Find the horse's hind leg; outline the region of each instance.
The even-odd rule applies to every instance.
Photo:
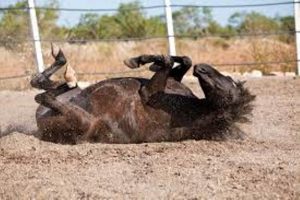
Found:
[[[77,86],[76,81],[75,73],[73,69],[69,66],[67,66],[65,74],[65,79],[69,82],[65,83],[67,82],[51,81],[50,76],[54,74],[57,70],[64,66],[67,61],[62,51],[60,49],[57,54],[54,53],[54,49],[52,45],[52,56],[53,56],[55,60],[53,64],[43,72],[36,75],[30,82],[32,86],[33,87],[46,90],[47,95],[56,96],[57,96],[71,90]],[[35,98],[36,102],[40,103],[41,102],[40,97],[41,99],[41,95],[37,95]]]
[[[53,96],[47,92],[38,95],[39,103],[61,114],[59,115],[43,119],[41,123],[44,128],[42,128],[44,135],[45,140],[49,140],[47,135],[56,135],[55,138],[59,138],[59,141],[67,141],[63,143],[68,143],[68,141],[72,143],[80,141],[87,141],[85,140],[95,141],[110,142],[109,133],[110,133],[110,129],[100,116],[96,117],[85,110],[69,102],[63,103],[59,101]]]
[[[51,79],[50,81],[50,76],[52,75],[58,70],[66,64],[66,59],[62,51],[60,49],[57,54],[54,53],[54,49],[52,45],[51,47],[52,51],[52,55],[55,60],[53,64],[43,72],[42,73],[38,73],[31,81],[31,86],[40,89],[48,90],[50,89],[54,89],[60,85],[63,83],[61,83],[52,81]]]

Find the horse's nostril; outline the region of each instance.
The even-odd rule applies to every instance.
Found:
[[[197,66],[194,71],[196,73],[198,73],[207,74],[208,72],[205,68],[201,66]]]
[[[202,73],[207,73],[207,70],[205,68],[201,68],[198,70]]]

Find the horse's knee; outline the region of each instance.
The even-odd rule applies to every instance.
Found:
[[[37,103],[47,107],[50,107],[51,103],[51,102],[55,101],[55,97],[51,94],[47,92],[41,94],[39,94],[34,97],[36,98],[34,98]]]
[[[183,62],[183,66],[184,65],[188,67],[191,67],[192,65],[192,61],[189,57],[185,56],[182,57]]]
[[[42,99],[41,95],[43,94],[39,94],[35,96],[34,99],[38,104],[41,104],[42,103]]]
[[[166,68],[167,67],[171,69],[174,64],[174,61],[171,56],[163,56],[163,62]]]

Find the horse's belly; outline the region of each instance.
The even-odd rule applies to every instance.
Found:
[[[166,132],[170,121],[170,115],[161,110],[157,110],[143,105],[139,94],[140,84],[137,80],[123,80],[125,81],[120,80],[116,83],[112,84],[108,83],[98,88],[93,93],[90,97],[91,104],[91,113],[95,116],[99,116],[110,128],[114,138],[114,141],[118,143],[134,142],[157,141],[156,137],[162,137],[162,135],[166,136]]]

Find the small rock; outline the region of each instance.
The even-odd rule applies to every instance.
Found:
[[[271,72],[270,75],[277,76],[281,76],[279,77],[284,76],[284,73],[282,72]]]
[[[249,73],[250,72],[245,72],[243,75],[243,76],[248,77],[255,78],[259,78],[263,76],[262,72],[259,70],[253,70],[253,71]]]
[[[294,72],[285,72],[285,74],[283,75],[290,77],[295,77],[296,75],[296,73]]]
[[[80,89],[84,89],[91,85],[91,83],[90,82],[86,82],[80,81],[78,82],[77,83],[77,84]]]

